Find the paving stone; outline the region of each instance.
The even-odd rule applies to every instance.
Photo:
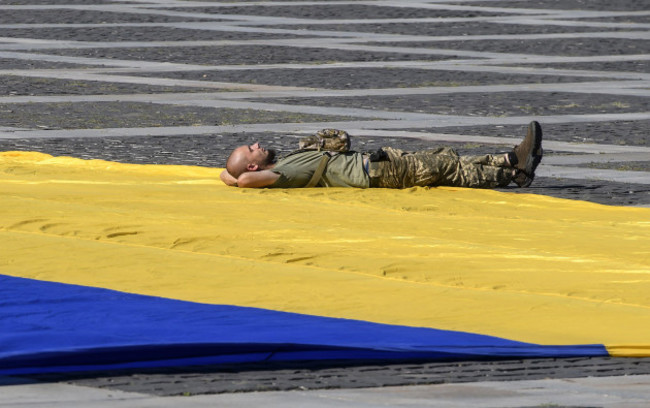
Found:
[[[648,161],[632,161],[618,162],[596,163],[591,163],[577,164],[574,166],[581,167],[593,168],[604,169],[613,169],[623,171],[643,171],[650,172],[650,156]]]
[[[646,184],[621,183],[598,180],[571,179],[536,177],[531,187],[524,189],[510,187],[498,190],[502,191],[520,194],[538,194],[552,196],[559,198],[586,201],[607,205],[630,206],[650,206],[650,186]]]
[[[502,53],[532,54],[536,56],[543,55],[580,56],[623,55],[650,53],[650,42],[646,39],[610,38],[594,38],[582,37],[570,40],[557,38],[529,39],[523,37],[519,39],[479,40],[455,41],[391,42],[369,43],[373,45],[402,47],[483,51]]]
[[[67,40],[97,42],[136,41],[189,41],[222,40],[271,39],[296,37],[291,35],[265,32],[248,32],[221,30],[194,29],[154,26],[140,26],[136,27],[113,25],[109,27],[73,27],[17,28],[2,29],[2,37],[47,39],[52,40]]]
[[[16,9],[14,10],[3,10],[0,14],[0,24],[15,24],[19,23],[40,24],[55,23],[59,24],[64,23],[73,24],[94,23],[98,24],[109,23],[159,22],[200,21],[218,21],[213,19],[207,19],[187,17],[181,17],[151,14],[125,13],[97,10],[59,9],[55,11],[49,10]]]
[[[159,86],[142,84],[122,83],[117,83],[94,81],[59,79],[16,76],[5,76],[0,84],[0,94],[5,95],[91,95],[114,94],[131,94],[142,93],[147,94],[173,92],[184,92],[188,93],[199,92],[215,91],[215,88],[184,87],[170,86]],[[218,90],[223,92],[228,90]]]
[[[582,122],[552,123],[542,123],[544,135],[547,140],[553,140],[586,144],[596,143],[620,145],[632,145],[645,146],[650,145],[650,135],[647,131],[650,127],[650,121],[645,120],[637,121],[618,121]],[[497,125],[492,126],[440,127],[436,127],[421,129],[410,129],[417,131],[430,131],[442,133],[491,136],[519,138],[524,134],[525,128],[520,125]]]
[[[542,64],[531,64],[513,65],[516,66],[562,69],[584,70],[601,71],[618,71],[646,73],[650,73],[650,61],[644,60],[639,61],[596,61],[580,63],[581,62],[571,62]]]
[[[301,30],[317,30],[387,34],[415,35],[424,36],[499,35],[528,34],[543,34],[566,33],[623,31],[636,30],[636,27],[607,27],[601,28],[544,24],[519,24],[484,21],[461,21],[447,22],[442,20],[434,22],[418,22],[372,23],[356,22],[352,24],[332,24],[302,25],[298,24],[292,25],[277,24],[273,25],[260,25],[260,27]]]
[[[627,15],[625,16],[600,17],[590,18],[582,18],[579,20],[586,22],[602,22],[623,23],[627,23],[650,24],[650,15]]]
[[[50,69],[73,68],[73,69],[95,67],[95,66],[62,62],[55,62],[26,59],[22,59],[0,58],[0,70],[20,70],[43,69]],[[3,82],[6,80],[3,77]]]
[[[333,121],[351,119],[350,117],[323,116],[284,112],[258,111],[251,109],[210,108],[127,102],[94,102],[72,103],[56,103],[0,104],[0,126],[10,126],[22,128],[67,129],[93,129],[123,127],[180,126],[192,126],[249,123],[263,123]]]
[[[415,95],[305,98],[275,98],[271,100],[277,103],[297,105],[351,107],[378,110],[421,112],[448,115],[486,116],[521,116],[578,115],[585,114],[639,112],[648,111],[650,107],[650,99],[646,97],[598,94],[550,92],[493,92],[477,98],[476,93],[457,93],[433,95]],[[261,98],[256,101],[272,101]]]
[[[487,11],[467,11],[424,9],[405,7],[395,7],[342,3],[340,4],[325,4],[278,6],[263,6],[247,7],[239,6],[231,7],[227,6],[213,7],[194,7],[172,8],[177,11],[200,13],[227,14],[255,15],[291,18],[330,19],[353,19],[357,18],[370,19],[393,18],[460,17],[493,16],[504,15],[504,13],[498,13]]]
[[[318,70],[310,69],[219,70],[152,73],[127,73],[127,75],[136,75],[161,77],[179,79],[251,83],[273,85],[308,87],[332,89],[370,89],[385,88],[446,87],[497,84],[542,83],[552,83],[594,81],[594,78],[563,75],[550,75],[505,74],[490,72],[462,71],[439,71],[411,68],[407,69],[393,68],[366,68],[362,70],[358,68],[320,68]]]
[[[451,59],[452,56],[366,51],[326,49],[321,48],[257,45],[232,45],[228,46],[187,46],[140,48],[107,48],[39,50],[40,53],[59,55],[97,58],[137,60],[213,65],[276,64],[298,62],[321,63],[331,63],[335,61],[384,61],[407,60],[427,60],[431,61]]]
[[[505,1],[479,1],[460,2],[451,4],[471,5],[475,6],[496,7],[520,8],[548,9],[553,10],[559,9],[564,10],[571,10],[618,11],[635,11],[642,10],[645,5],[644,0],[622,0],[614,2],[606,0],[536,0],[532,5],[530,1],[521,0]]]
[[[54,1],[50,0],[7,0],[2,4],[11,5],[52,5]],[[121,1],[111,0],[65,0],[65,4],[71,5],[74,4],[83,5],[94,4],[92,5],[101,4],[119,4]]]
[[[361,388],[385,386],[461,383],[484,381],[503,381],[582,377],[588,369],[588,375],[595,377],[617,375],[629,375],[650,374],[650,361],[646,359],[630,358],[568,358],[562,359],[498,360],[453,362],[404,361],[400,362],[378,361],[357,361],[263,363],[161,369],[123,370],[112,372],[97,372],[31,375],[27,379],[49,382],[65,382],[71,384],[164,396],[287,390],[305,390],[343,388]]]

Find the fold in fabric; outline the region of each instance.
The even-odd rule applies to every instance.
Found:
[[[401,333],[405,329],[429,330],[433,333],[457,333],[491,341],[454,349],[457,339],[425,344],[429,357],[488,355],[492,349],[495,356],[520,355],[522,348],[556,350],[558,356],[570,348],[620,356],[646,356],[650,347],[650,209],[608,206],[536,195],[454,188],[261,190],[229,188],[219,182],[219,169],[184,166],[138,165],[50,156],[38,153],[0,152],[0,275],[4,275],[3,288],[11,292],[17,283],[9,277],[89,289],[109,289],[112,293],[198,305],[246,321],[242,310],[273,314],[275,324],[282,326],[279,316],[321,319],[379,325]],[[232,350],[249,347],[252,343],[231,343],[219,329],[206,339],[164,341],[160,344],[144,340],[130,344],[84,344],[83,349],[126,355],[147,354],[143,348],[163,350],[147,361],[166,361],[209,357],[217,360],[237,353],[223,352],[225,343]],[[332,356],[336,353],[395,353],[370,340],[393,337],[376,335],[363,345],[284,339],[279,343],[261,341],[264,347],[242,355],[269,355],[268,345],[284,344],[274,356]],[[70,355],[63,341],[56,349],[20,354],[11,330],[36,311],[2,315],[12,323],[0,333],[0,353],[11,349],[24,357],[61,353],[81,365],[93,353]],[[205,345],[206,356],[188,356],[179,351],[197,342]],[[43,329],[42,338],[85,338],[80,333],[68,337],[52,329]],[[76,304],[82,312],[94,310],[95,294]],[[39,296],[53,289],[45,285],[23,299],[38,303]],[[398,353],[412,353],[424,344],[413,342]],[[103,335],[120,337],[121,322]],[[51,313],[64,301],[50,300]],[[493,347],[495,339],[514,345]],[[16,357],[4,354],[1,365]],[[263,330],[257,326],[245,326],[252,332]],[[137,364],[124,358],[119,364]],[[37,367],[36,359],[24,366]],[[94,319],[83,314],[74,319]],[[20,369],[16,359],[10,369]]]
[[[330,318],[226,305],[212,305],[130,294],[103,289],[0,276],[0,375],[82,370],[269,361],[342,359],[349,360],[388,359],[469,359],[492,357],[531,357],[598,356],[608,355],[604,347],[597,345],[565,346],[541,346],[468,333],[379,324],[354,320]]]

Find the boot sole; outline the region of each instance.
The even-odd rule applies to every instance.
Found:
[[[533,136],[534,143],[532,148],[526,159],[525,167],[521,169],[530,177],[534,177],[534,171],[537,166],[541,160],[542,155],[543,151],[541,147],[542,139],[542,132],[541,125],[536,121],[532,121],[529,125],[528,130]]]

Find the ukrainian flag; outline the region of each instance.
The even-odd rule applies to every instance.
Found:
[[[261,361],[340,359],[458,359],[491,357],[650,356],[650,209],[607,206],[540,196],[453,188],[390,190],[321,189],[255,190],[228,188],[219,181],[219,170],[186,166],[137,165],[49,156],[37,153],[4,152],[0,156],[0,374]]]

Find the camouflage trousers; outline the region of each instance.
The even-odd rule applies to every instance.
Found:
[[[369,175],[371,179],[371,187],[390,188],[406,188],[418,186],[449,186],[479,188],[491,188],[507,186],[512,180],[512,168],[507,163],[504,155],[461,156],[452,148],[441,148],[411,153],[388,147],[380,149],[384,152],[382,161],[370,162]]]

